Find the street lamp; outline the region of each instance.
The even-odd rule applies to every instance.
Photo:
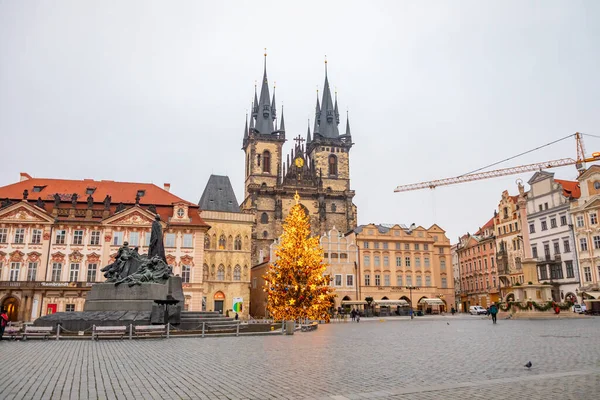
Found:
[[[413,305],[412,290],[418,290],[419,288],[420,287],[412,286],[407,286],[406,289],[409,290],[410,295],[409,293],[411,303],[411,307],[410,312],[411,319],[415,318],[414,317]]]

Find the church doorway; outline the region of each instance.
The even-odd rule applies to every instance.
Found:
[[[225,294],[224,296],[223,292],[220,291],[214,294],[214,311],[221,313],[219,314],[223,314],[224,308]]]
[[[16,322],[18,319],[18,314],[19,300],[14,297],[10,296],[10,297],[5,298],[3,302],[2,303],[2,308],[5,310],[9,320],[10,321]]]

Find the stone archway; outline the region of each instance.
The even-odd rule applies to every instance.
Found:
[[[223,314],[225,309],[225,302],[226,298],[224,293],[221,291],[217,291],[214,295],[214,300],[213,298],[214,304],[214,311]]]
[[[515,301],[515,297],[514,293],[509,293],[506,297],[506,302]]]
[[[7,296],[2,300],[1,308],[5,310],[8,317],[9,321],[16,322],[18,319],[19,308],[20,302],[16,297],[11,296]]]

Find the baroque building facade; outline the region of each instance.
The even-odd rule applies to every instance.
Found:
[[[199,203],[203,220],[212,227],[205,236],[204,249],[203,278],[203,291],[204,295],[202,307],[202,311],[215,311],[232,315],[237,312],[240,318],[245,319],[249,316],[250,298],[251,237],[254,220],[252,215],[241,212],[228,176],[211,175],[208,181]],[[242,310],[234,309],[235,303],[242,303]]]
[[[174,267],[174,274],[182,276],[184,283],[185,309],[200,310],[202,299],[202,270],[204,247],[204,236],[209,227],[199,215],[198,206],[169,193],[170,185],[160,188],[152,184],[108,181],[47,179],[35,178],[22,172],[20,182],[0,187],[0,305],[7,309],[11,320],[31,321],[43,315],[64,311],[82,311],[86,293],[94,283],[105,281],[100,268],[113,262],[120,246],[127,241],[131,247],[138,247],[140,253],[147,252],[152,222],[156,214],[160,215],[163,224],[165,250],[168,263]]]
[[[600,299],[600,225],[599,221],[600,215],[600,166],[592,165],[578,177],[579,186],[581,193],[580,197],[570,203],[571,217],[574,223],[574,230],[579,268],[580,281],[579,294],[583,298],[593,298]]]
[[[456,249],[460,266],[461,292],[461,309],[467,313],[470,306],[480,305],[485,308],[494,303],[499,301],[498,277],[498,273],[495,260],[496,254],[496,246],[494,224],[494,218],[492,218],[473,235],[468,233],[461,238]]]
[[[252,239],[252,265],[260,264],[268,258],[271,244],[282,234],[282,221],[296,201],[292,198],[296,192],[300,195],[302,204],[309,216],[312,234],[320,236],[334,228],[347,233],[356,226],[357,210],[353,200],[355,194],[350,185],[350,150],[353,145],[348,119],[344,133],[339,130],[340,117],[336,95],[332,98],[327,71],[321,100],[317,99],[313,131],[309,127],[305,138],[297,136],[291,152],[285,157],[283,153],[283,146],[287,139],[283,110],[280,117],[277,116],[275,93],[270,97],[265,58],[265,67],[259,97],[255,89],[250,123],[246,122],[242,148],[245,154],[245,182],[244,199],[241,205],[242,212],[253,215],[255,223]]]
[[[453,277],[450,240],[445,236],[445,231],[435,224],[427,229],[420,226],[388,225],[369,224],[358,226],[355,230],[359,252],[360,300],[370,297],[376,300],[404,300],[415,309],[447,311],[455,304],[454,281]]]
[[[537,275],[538,281],[552,285],[552,299],[557,302],[570,301],[577,301],[576,293],[579,286],[579,276],[570,210],[570,202],[581,197],[578,182],[554,179],[554,174],[543,171],[535,173],[528,182],[530,189],[527,195],[527,219],[532,258],[537,261]],[[597,244],[600,248],[600,237]]]

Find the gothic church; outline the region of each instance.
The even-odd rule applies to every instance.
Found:
[[[295,201],[293,196],[297,191],[309,217],[313,234],[321,235],[335,227],[342,232],[347,232],[357,226],[357,210],[353,202],[355,192],[350,188],[349,151],[353,145],[348,118],[346,122],[345,133],[341,134],[338,127],[340,120],[337,99],[332,97],[326,69],[321,103],[317,95],[315,121],[312,136],[309,125],[306,138],[297,135],[292,151],[284,158],[282,147],[286,140],[286,131],[283,113],[277,118],[275,93],[270,97],[265,58],[264,73],[259,98],[255,92],[250,123],[246,122],[243,139],[243,149],[245,153],[245,187],[244,200],[241,206],[242,211],[254,214],[255,224],[252,236],[252,266],[262,262],[269,256],[269,247],[282,233],[282,223]]]

